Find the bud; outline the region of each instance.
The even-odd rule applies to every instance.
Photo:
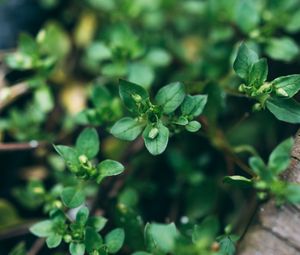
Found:
[[[159,132],[158,128],[155,127],[151,129],[148,135],[148,138],[153,139],[155,139],[159,133]]]
[[[56,208],[61,209],[63,206],[62,202],[58,200],[56,200],[53,202],[53,206]]]
[[[46,191],[42,188],[44,187],[35,187],[33,190],[34,193],[37,194],[42,194]]]
[[[70,243],[72,240],[72,236],[68,234],[66,234],[66,236],[65,234],[63,238],[66,243]]]
[[[86,155],[80,155],[79,158],[80,163],[82,164],[86,164],[88,161],[88,159]]]
[[[278,96],[287,97],[288,97],[288,93],[282,88],[278,88],[277,90],[276,88],[276,93]]]
[[[256,112],[259,111],[263,110],[262,109],[262,105],[259,103],[257,103],[253,105],[252,110]]]
[[[245,92],[245,86],[246,88],[245,84],[241,84],[238,88],[238,91],[241,92]]]
[[[265,200],[267,197],[267,193],[265,192],[260,192],[257,194],[259,199],[261,200]]]
[[[258,189],[262,190],[267,189],[267,183],[263,181],[259,181],[255,183],[255,188]]]
[[[138,103],[142,101],[142,97],[140,95],[136,94],[132,94],[132,97],[135,102]]]

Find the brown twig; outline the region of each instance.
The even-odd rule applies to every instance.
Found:
[[[38,238],[34,243],[27,254],[28,255],[37,255],[39,252],[43,247],[45,243],[45,239],[43,238]]]
[[[46,145],[48,143],[45,141],[39,141],[33,140],[27,143],[0,143],[0,152],[12,151],[29,150],[35,149],[38,147]]]

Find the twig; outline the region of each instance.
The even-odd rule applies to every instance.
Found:
[[[31,248],[27,254],[28,255],[34,255],[38,254],[40,250],[41,250],[45,243],[45,239],[43,238],[38,238],[34,243]]]
[[[38,147],[46,145],[48,143],[45,141],[39,141],[33,140],[27,143],[0,143],[0,152],[13,151],[28,150],[35,149]]]

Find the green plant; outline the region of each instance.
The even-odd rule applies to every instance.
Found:
[[[10,243],[0,243],[0,250],[9,255],[25,255],[37,246],[41,254],[103,255],[107,254],[142,255],[234,255],[258,203],[274,198],[278,205],[300,202],[300,184],[285,182],[281,177],[290,164],[290,154],[294,142],[291,136],[295,134],[295,124],[300,122],[299,94],[300,86],[300,74],[294,74],[299,68],[299,45],[297,34],[300,30],[299,0],[252,0],[186,0],[93,0],[73,1],[39,0],[40,5],[55,19],[45,23],[36,35],[20,34],[17,47],[3,55],[4,68],[0,70],[0,159],[1,165],[0,236],[9,239],[12,226],[19,234],[13,242],[21,242],[13,248]],[[30,230],[35,236],[22,234],[27,227],[30,219]]]

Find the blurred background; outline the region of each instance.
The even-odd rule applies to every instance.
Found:
[[[50,191],[57,181],[64,184],[76,182],[66,169],[62,161],[53,150],[51,144],[74,144],[74,140],[83,127],[88,125],[97,127],[101,140],[101,150],[99,158],[111,158],[127,162],[131,174],[124,176],[124,184],[117,194],[107,197],[109,187],[103,186],[103,201],[99,202],[99,208],[106,207],[105,217],[115,219],[114,224],[120,225],[117,219],[120,212],[115,209],[115,204],[122,202],[132,209],[135,215],[140,215],[144,222],[153,221],[161,222],[175,221],[183,232],[209,215],[217,216],[223,229],[230,224],[233,231],[241,232],[246,224],[251,207],[256,195],[249,189],[234,188],[222,183],[223,175],[242,174],[251,150],[257,150],[265,159],[276,145],[285,138],[295,134],[297,127],[278,121],[267,111],[252,112],[253,102],[237,91],[240,81],[233,73],[232,64],[238,45],[243,41],[269,61],[269,80],[281,76],[300,72],[299,43],[300,33],[300,1],[293,0],[122,0],[0,0],[0,209],[0,255],[8,254],[15,245],[24,240],[29,250],[35,238],[28,233],[28,225],[45,217],[44,210],[33,188],[37,183]],[[196,134],[182,133],[171,138],[167,151],[154,159],[145,149],[139,149],[138,142],[130,143],[120,141],[109,135],[109,127],[126,113],[118,97],[118,78],[123,78],[143,86],[153,95],[162,86],[173,81],[183,81],[189,93],[206,93],[209,99],[204,114],[200,120],[204,127]],[[142,240],[128,241],[129,248],[137,248]],[[86,192],[92,196],[98,189],[91,184]],[[65,254],[45,249],[39,254]]]

